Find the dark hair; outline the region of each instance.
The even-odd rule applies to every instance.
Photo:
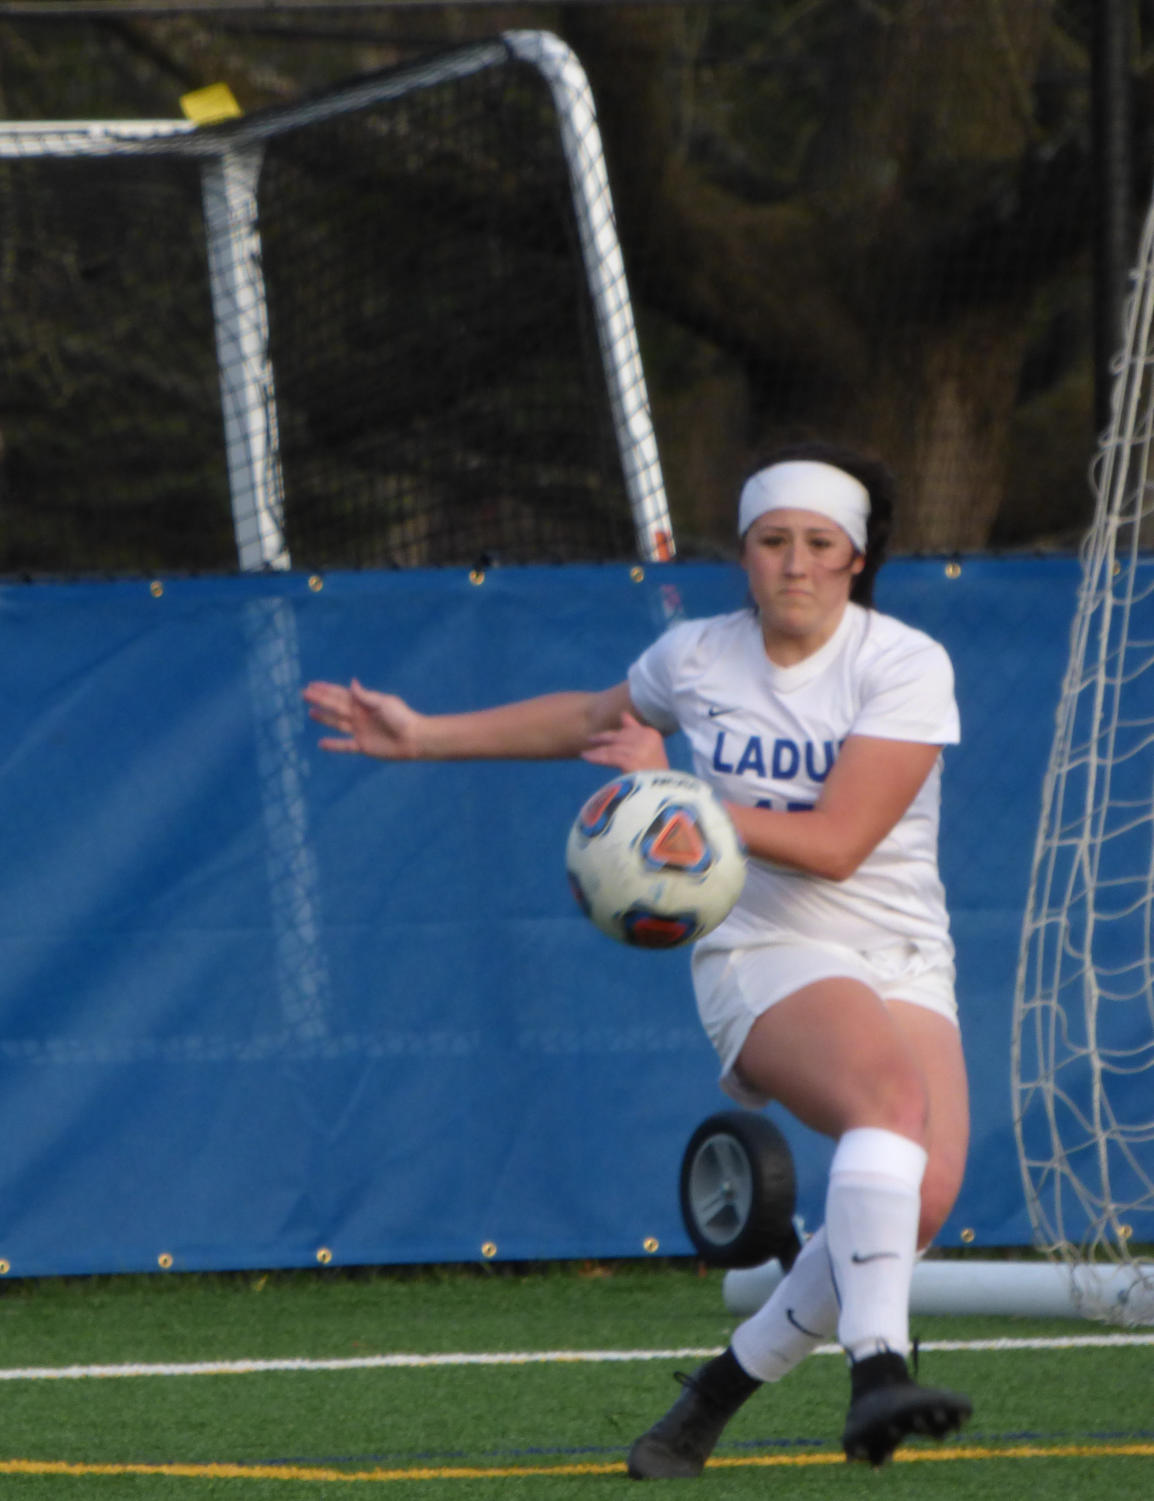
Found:
[[[839,444],[820,440],[795,442],[776,449],[759,464],[756,472],[780,462],[803,460],[825,463],[841,470],[859,481],[868,491],[870,501],[864,567],[853,579],[849,598],[866,607],[873,606],[873,586],[876,575],[885,557],[892,529],[897,482],[887,465]]]

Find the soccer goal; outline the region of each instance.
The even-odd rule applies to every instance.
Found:
[[[5,400],[3,572],[10,574],[408,566],[672,556],[673,542],[638,342],[590,88],[576,56],[550,33],[519,31],[357,80],[301,103],[199,128],[185,121],[0,123],[0,196],[12,306],[0,335]]]
[[[1092,467],[1097,509],[1082,551],[1082,578],[1047,773],[1021,942],[1013,1022],[1012,1071],[1018,1151],[1037,1245],[1070,1269],[1072,1291],[1085,1314],[1123,1323],[1154,1323],[1154,930],[1154,557],[1154,492],[1150,470],[1154,417],[1154,207],[1146,221],[1127,307],[1125,346],[1116,368],[1111,420]]]

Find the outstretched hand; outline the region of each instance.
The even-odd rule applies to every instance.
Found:
[[[398,697],[368,690],[354,678],[349,686],[324,682],[312,682],[302,691],[312,719],[338,732],[319,741],[321,749],[341,753],[358,753],[386,760],[414,759],[420,756],[418,732],[422,717]]]
[[[585,761],[614,768],[623,771],[658,770],[668,767],[664,738],[660,732],[640,722],[634,715],[625,710],[618,727],[591,735],[582,756]]]

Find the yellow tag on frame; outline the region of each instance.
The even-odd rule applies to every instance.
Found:
[[[239,117],[243,113],[230,88],[226,83],[221,82],[186,93],[180,99],[181,110],[187,119],[198,125],[212,124],[226,119]]]

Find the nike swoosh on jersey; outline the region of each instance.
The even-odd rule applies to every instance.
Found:
[[[726,707],[710,706],[707,712],[707,717],[712,718],[736,712],[735,707],[731,706]]]
[[[863,1255],[856,1252],[852,1253],[851,1260],[854,1264],[863,1264],[882,1259],[898,1259],[900,1253],[893,1251],[882,1251]]]

